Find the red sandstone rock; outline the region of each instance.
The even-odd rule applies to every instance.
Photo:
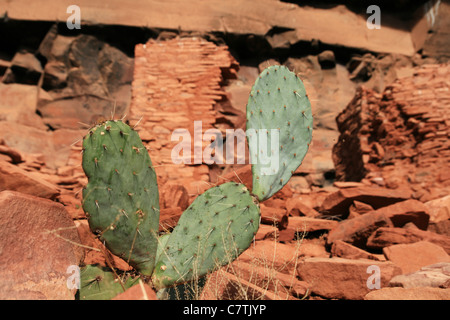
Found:
[[[245,251],[239,256],[237,260],[242,261],[256,265],[269,267],[279,272],[292,275],[295,270],[295,267],[297,263],[297,258],[299,257],[301,248],[295,245],[279,243],[273,240],[255,241],[255,245],[251,245],[250,248]]]
[[[296,198],[291,198],[287,199],[286,204],[286,208],[288,212],[289,216],[300,216],[315,217],[319,216],[319,213],[315,210],[306,204],[304,200],[299,197],[294,197]]]
[[[240,278],[229,272],[220,269],[210,275],[200,295],[200,300],[294,300],[296,299],[284,290],[276,292],[262,288],[246,280]]]
[[[198,181],[210,182],[209,168],[200,156],[199,163],[193,163],[210,142],[204,140],[200,146],[194,148],[193,139],[202,139],[200,135],[209,129],[213,129],[218,115],[214,107],[217,102],[221,100],[227,95],[220,85],[225,76],[236,74],[237,64],[225,46],[218,47],[213,43],[200,38],[175,38],[164,41],[151,40],[145,44],[136,45],[135,52],[132,99],[130,106],[130,124],[133,126],[139,122],[136,128],[138,132],[150,132],[152,141],[144,144],[149,147],[149,152],[158,177],[158,182],[161,186],[169,180],[175,182],[179,180],[188,190],[189,195],[194,194]],[[172,157],[172,148],[180,142],[172,141],[171,136],[174,131],[181,128],[186,130],[190,133],[191,141],[184,141],[191,151],[190,155],[182,155],[182,159],[190,160],[190,164],[186,163],[174,164]],[[200,134],[194,137],[194,121],[201,121],[202,126]]]
[[[373,265],[380,267],[380,286],[383,287],[387,286],[392,277],[401,273],[400,269],[391,262],[382,262],[362,259],[358,260],[345,259],[341,258],[309,258],[301,262],[297,268],[299,277],[310,285],[311,291],[313,293],[329,299],[340,299],[357,300],[362,299],[370,290],[367,284],[369,278],[372,274],[368,268]]]
[[[255,240],[257,241],[266,239],[270,234],[278,232],[276,231],[279,229],[273,226],[262,224],[260,224],[259,228],[255,236]],[[293,236],[292,237],[293,239]]]
[[[326,197],[322,204],[321,210],[326,213],[332,215],[348,215],[348,209],[354,201],[359,201],[370,205],[375,209],[390,205],[397,202],[405,200],[410,198],[410,194],[408,192],[397,190],[393,190],[376,187],[369,187],[344,188]]]
[[[79,246],[80,240],[75,225],[62,205],[49,200],[11,191],[2,191],[0,195],[0,227],[2,231],[0,235],[0,293],[1,299],[48,299],[52,300],[67,299],[74,299],[74,290],[68,288],[67,281],[70,274],[68,270],[69,266],[78,266],[83,259],[83,249]]]
[[[11,148],[3,144],[2,145],[2,141],[0,141],[0,154],[5,155],[9,157],[9,160],[5,160],[14,164],[20,163],[24,161],[23,156],[21,152],[13,148]]]
[[[262,203],[260,204],[261,218],[261,223],[266,224],[273,225],[277,227],[277,228],[281,230],[285,229],[288,225],[288,218],[286,209],[269,207]]]
[[[372,206],[368,204],[358,201],[354,201],[352,205],[349,208],[349,217],[352,216],[357,216],[374,210]]]
[[[377,212],[384,214],[388,218],[392,221],[394,227],[402,227],[407,223],[411,222],[419,228],[419,229],[426,230],[428,226],[429,218],[428,210],[425,205],[421,202],[413,199],[408,200],[404,201],[393,204],[389,206],[378,209]]]
[[[0,191],[7,190],[17,191],[28,194],[44,198],[54,199],[58,196],[59,192],[57,187],[38,176],[38,173],[33,174],[7,162],[1,160],[0,165]]]
[[[160,213],[159,230],[160,232],[165,231],[169,231],[173,229],[177,224],[179,219],[181,216],[183,212],[180,207],[175,207],[171,208],[164,208],[160,209]]]
[[[425,205],[427,207],[430,214],[430,222],[436,223],[442,221],[449,220],[450,218],[450,195],[447,196],[426,202]]]
[[[227,183],[225,182],[233,181],[237,183],[243,183],[250,191],[252,187],[252,178],[251,165],[249,164],[240,167],[236,169],[237,168],[225,168],[223,174],[224,175],[219,176],[217,180],[217,184]]]
[[[288,275],[284,273],[278,272],[266,266],[260,266],[249,263],[239,261],[233,263],[231,267],[226,268],[228,272],[233,274],[240,279],[242,279],[262,288],[274,292],[278,293],[290,294],[299,298],[307,294],[308,285],[306,282],[298,280],[295,275]]]
[[[160,205],[163,208],[174,208],[179,207],[183,212],[189,205],[189,197],[188,193],[186,189],[183,185],[176,183],[169,182],[165,184],[159,189]]]
[[[387,259],[391,261],[402,269],[402,273],[406,274],[417,271],[421,268],[425,266],[440,262],[450,262],[450,257],[443,248],[435,244],[425,241],[420,241],[410,244],[402,244],[394,245],[383,248],[383,252]]]
[[[126,290],[126,291],[121,293],[112,299],[113,300],[158,300],[155,292],[148,284],[144,284],[141,280],[139,283]]]
[[[338,225],[337,221],[330,220],[306,217],[289,217],[289,222],[288,224],[289,228],[293,228],[297,232],[302,233],[304,232],[309,233],[307,232],[322,231],[328,231],[334,228]]]
[[[425,266],[420,268],[420,270],[409,274],[398,275],[391,279],[389,285],[392,287],[400,287],[404,288],[425,287],[448,288],[446,283],[450,281],[450,262],[440,262],[435,264]]]
[[[418,227],[422,229],[427,229],[429,216],[426,207],[419,201],[410,199],[405,201],[399,202],[362,215],[352,219],[348,219],[340,222],[338,226],[331,230],[328,236],[328,245],[337,240],[342,240],[350,243],[363,249],[367,240],[372,233],[377,229],[381,227],[402,227],[409,222],[413,223]]]
[[[83,263],[87,265],[94,264],[98,264],[104,267],[114,268],[119,270],[128,271],[132,269],[124,260],[112,254],[103,244],[99,239],[97,239],[91,231],[87,220],[75,220],[75,224],[79,234],[82,247],[84,251],[84,258]]]
[[[341,221],[338,225],[329,232],[327,239],[328,246],[329,245],[338,240],[342,240],[360,248],[365,248],[367,240],[374,231],[381,227],[392,227],[393,225],[391,220],[382,213],[377,211],[373,211],[358,217]]]
[[[376,256],[366,251],[340,240],[336,240],[332,245],[331,250],[331,256],[334,257],[338,257],[350,259],[364,259],[379,260]]]
[[[281,243],[290,243],[288,242],[294,241],[298,234],[295,229],[291,228],[287,228],[282,230],[280,230],[277,228],[270,232],[265,234],[264,240],[270,239]],[[262,225],[260,225],[260,229]]]
[[[403,244],[414,243],[420,241],[427,241],[440,246],[450,255],[450,237],[448,236],[437,234],[433,232],[428,231],[400,228],[389,228],[381,227],[374,232],[367,240],[367,247],[371,249],[381,249],[385,247],[397,244]]]
[[[448,108],[449,104],[449,84],[446,80],[450,72],[450,64],[429,64],[414,69],[412,75],[398,79],[384,90],[382,95],[363,88],[359,89],[355,97],[345,110],[336,118],[341,135],[333,150],[333,156],[338,180],[346,180],[359,181],[364,178],[377,179],[383,182],[387,187],[395,189],[401,186],[409,188],[415,198],[424,202],[446,196],[450,193],[449,177],[447,168],[450,160],[450,143],[448,138],[450,127]],[[374,149],[382,149],[383,153],[374,155]]]
[[[7,84],[0,83],[0,120],[12,123],[17,123],[43,130],[45,130],[45,126],[41,118],[36,113],[38,91],[38,87],[33,85],[17,84]]]

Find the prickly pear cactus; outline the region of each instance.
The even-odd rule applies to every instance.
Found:
[[[137,133],[121,121],[114,120],[107,121],[92,128],[83,140],[83,158],[82,165],[89,182],[83,192],[83,208],[88,218],[91,230],[97,234],[111,252],[127,261],[140,272],[145,275],[152,275],[156,258],[157,242],[157,235],[159,223],[159,200],[156,176],[152,163],[147,151]]]
[[[264,70],[257,79],[250,93],[247,105],[247,136],[252,167],[253,183],[252,193],[257,196],[260,201],[267,199],[281,189],[288,181],[294,172],[300,165],[307,151],[312,138],[313,120],[310,104],[302,81],[293,73],[283,66],[271,66]]]
[[[80,288],[78,293],[80,300],[110,300],[125,290],[138,283],[138,278],[134,278],[129,275],[120,275],[120,280],[116,278],[113,272],[107,268],[95,265],[88,265],[81,269],[80,278]],[[122,280],[122,284],[118,282]]]
[[[229,182],[210,189],[196,198],[194,202],[186,209],[180,218],[177,225],[169,236],[155,267],[155,271],[152,277],[153,284],[157,290],[162,288],[180,284],[200,278],[222,266],[231,262],[245,250],[249,247],[259,226],[260,220],[260,213],[258,204],[243,184]]]

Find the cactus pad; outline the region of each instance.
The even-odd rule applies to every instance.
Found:
[[[224,184],[211,188],[197,198],[183,213],[173,231],[170,235],[156,264],[154,273],[152,277],[153,285],[158,289],[184,283],[198,279],[222,266],[231,262],[249,247],[259,227],[260,219],[260,211],[256,200],[250,194],[245,185],[229,182]]]
[[[83,160],[82,165],[89,182],[83,192],[83,208],[88,218],[91,230],[97,234],[111,252],[128,262],[140,272],[149,276],[153,271],[156,258],[158,225],[159,221],[159,200],[156,176],[152,163],[147,151],[137,133],[126,124],[117,120],[107,121],[92,128],[83,140]]]
[[[283,66],[271,66],[264,70],[256,80],[249,97],[247,105],[247,137],[249,144],[250,157],[252,164],[253,186],[252,193],[257,196],[260,201],[267,199],[281,189],[288,181],[294,172],[300,165],[307,151],[312,138],[313,120],[310,103],[302,81],[293,73]]]

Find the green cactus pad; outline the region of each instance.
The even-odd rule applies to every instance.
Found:
[[[200,278],[222,266],[231,262],[249,247],[259,227],[260,219],[260,213],[258,204],[243,184],[229,182],[210,189],[198,197],[183,213],[173,231],[170,235],[156,264],[154,273],[152,277],[153,284],[157,290],[162,288],[180,284]]]
[[[313,120],[310,103],[302,81],[293,73],[283,66],[271,66],[264,70],[257,79],[250,93],[247,105],[247,135],[250,157],[252,164],[253,187],[252,192],[261,201],[268,199],[286,184],[294,172],[300,165],[306,154],[312,138]]]
[[[147,151],[137,133],[124,123],[117,120],[107,121],[92,128],[84,138],[83,145],[83,160],[82,165],[89,182],[83,192],[83,208],[88,218],[91,230],[98,235],[112,253],[122,258],[144,275],[152,275],[156,258],[158,225],[159,221],[159,197],[155,171]]]
[[[129,275],[119,275],[120,280],[116,278],[114,273],[110,269],[95,265],[88,265],[80,270],[80,288],[78,293],[80,300],[110,300],[127,289],[138,283],[138,277],[134,278]],[[119,282],[122,281],[122,284]]]

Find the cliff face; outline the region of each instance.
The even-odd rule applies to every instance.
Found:
[[[450,118],[448,112],[450,105],[450,93],[449,88],[450,64],[441,65],[428,65],[415,69],[412,76],[399,78],[380,95],[369,89],[359,88],[355,97],[345,110],[336,118],[340,134],[339,142],[333,147],[333,158],[336,168],[336,177],[341,180],[359,181],[363,179],[392,188],[407,187],[412,189],[414,197],[424,201],[440,197],[450,192],[450,175],[448,171],[448,163],[450,163],[450,143],[448,139],[450,135]]]

